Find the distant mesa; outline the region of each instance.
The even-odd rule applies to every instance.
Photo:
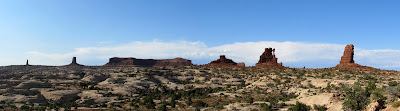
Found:
[[[278,58],[275,57],[275,49],[273,48],[265,48],[265,49],[264,53],[260,56],[260,60],[259,61],[256,65],[256,67],[283,67],[282,64],[283,63],[278,63],[277,60],[278,62]]]
[[[110,58],[108,63],[103,66],[124,66],[143,67],[169,67],[180,66],[188,66],[193,65],[191,61],[192,60],[183,59],[183,58],[165,59],[138,59],[130,57],[131,58],[126,58],[112,57],[114,58]]]
[[[221,67],[245,67],[245,63],[241,62],[242,63],[237,63],[230,59],[228,59],[224,56],[226,55],[220,55],[220,58],[217,60],[209,62],[211,63],[204,65],[206,66]]]
[[[84,66],[82,65],[77,63],[76,61],[76,57],[73,57],[72,59],[72,63],[71,63],[65,66]]]

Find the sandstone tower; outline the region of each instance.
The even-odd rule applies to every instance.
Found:
[[[269,67],[283,67],[282,64],[283,63],[278,63],[277,60],[278,62],[278,58],[275,57],[275,49],[273,48],[265,48],[265,49],[264,53],[260,56],[260,60],[259,61],[256,65],[256,67],[268,66]]]
[[[84,66],[82,65],[77,63],[76,58],[77,57],[73,57],[72,60],[73,61],[69,64],[65,66]]]
[[[354,63],[353,56],[354,58],[354,45],[350,44],[351,45],[347,45],[345,48],[343,56],[341,58],[340,64],[345,64]]]
[[[335,67],[364,67],[366,66],[362,66],[358,64],[356,64],[353,58],[354,58],[354,45],[352,44],[348,45],[346,45],[343,55],[341,58],[340,63]]]

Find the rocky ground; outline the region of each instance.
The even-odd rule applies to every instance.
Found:
[[[192,66],[169,68],[116,67],[100,67],[78,66],[70,67],[40,66],[7,66],[0,68],[0,109],[7,110],[19,109],[24,110],[137,110],[182,110],[186,111],[197,110],[211,111],[218,110],[228,111],[235,110],[252,110],[256,111],[285,110],[315,110],[321,111],[326,110],[330,111],[347,110],[373,110],[377,109],[391,111],[400,110],[400,88],[398,84],[400,80],[399,72],[395,71],[372,69],[355,69],[335,68],[313,69],[278,68],[257,68],[253,67],[221,68],[211,68],[199,66]]]

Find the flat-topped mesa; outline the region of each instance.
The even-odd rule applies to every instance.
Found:
[[[73,61],[69,64],[65,66],[84,66],[82,65],[77,63],[76,61],[76,57],[73,57],[72,60]]]
[[[112,57],[114,58],[110,58],[108,63],[103,66],[124,66],[143,67],[165,67],[184,66],[188,66],[192,65],[191,60],[183,59],[183,58],[165,59],[161,59],[157,60],[153,59],[138,59],[130,57],[131,58],[126,58]]]
[[[175,67],[188,66],[193,65],[191,61],[191,60],[186,59],[178,57],[179,58],[169,59],[165,59],[155,60],[156,62],[156,64],[151,67],[172,67],[170,66]]]
[[[245,67],[245,64],[243,63],[237,63],[230,59],[228,59],[224,56],[226,55],[220,55],[220,58],[217,60],[209,62],[211,63],[204,65],[206,66],[221,67]]]
[[[265,49],[264,53],[260,56],[260,60],[259,61],[256,65],[256,67],[266,67],[264,66],[271,67],[283,67],[282,64],[283,63],[278,63],[277,60],[278,62],[278,58],[275,57],[275,49],[271,48],[265,48]]]

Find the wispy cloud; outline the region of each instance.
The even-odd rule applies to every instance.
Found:
[[[244,62],[248,65],[254,65],[258,60],[260,55],[264,50],[264,48],[271,47],[276,49],[276,54],[279,62],[283,62],[284,65],[294,67],[300,67],[304,66],[317,68],[322,67],[331,67],[335,65],[339,62],[344,50],[345,44],[331,44],[317,43],[295,42],[277,42],[271,41],[249,42],[240,42],[218,46],[209,47],[203,42],[180,41],[172,42],[165,42],[156,40],[149,42],[144,42],[138,41],[119,45],[103,47],[92,47],[76,48],[73,52],[65,53],[50,53],[34,51],[31,51],[27,53],[30,58],[35,61],[40,61],[41,64],[52,65],[63,65],[70,62],[71,57],[77,56],[80,62],[84,63],[100,65],[105,64],[110,57],[124,57],[147,58],[153,58],[157,59],[181,57],[189,59],[192,59],[195,64],[204,64],[206,60],[213,60],[218,58],[218,56],[223,54],[237,62]],[[388,49],[380,50],[368,50],[357,48],[355,50],[355,58],[356,62],[365,65],[386,69],[395,68],[400,66],[400,50],[392,50]],[[99,63],[100,61],[104,63]]]

